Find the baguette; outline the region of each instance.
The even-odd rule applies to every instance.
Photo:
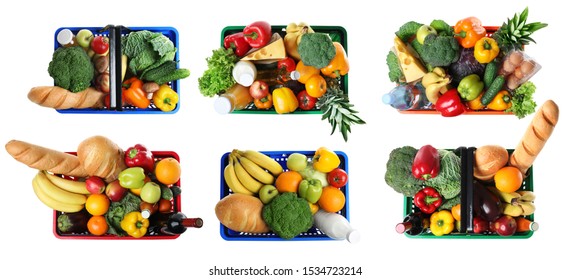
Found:
[[[63,152],[17,140],[10,140],[5,146],[8,153],[15,159],[20,162],[25,164],[30,167],[40,170],[45,170],[57,174],[72,176],[84,177],[88,175],[81,165],[77,156]]]
[[[263,233],[271,231],[262,217],[262,210],[264,205],[259,198],[252,196],[239,193],[234,193],[224,197],[215,205],[215,212],[217,217],[221,224],[232,230],[247,233]]]
[[[41,106],[57,109],[70,109],[99,108],[103,107],[105,94],[91,87],[88,88],[80,92],[74,93],[61,87],[55,86],[38,86],[31,89],[28,94],[28,99],[33,102]]]
[[[127,168],[125,161],[125,153],[118,145],[109,139],[103,136],[93,136],[88,138],[87,138],[80,143],[77,150],[77,154],[79,161],[84,169],[86,170],[89,176],[97,176],[103,178],[108,183],[109,183],[117,179],[120,172]]]
[[[559,115],[559,109],[557,104],[551,100],[547,100],[539,109],[534,116],[525,133],[510,157],[509,164],[516,167],[525,175],[551,135],[558,121]]]

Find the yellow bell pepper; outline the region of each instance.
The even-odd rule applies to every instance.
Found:
[[[336,54],[326,67],[321,68],[321,73],[326,76],[330,77],[335,78],[346,75],[349,71],[349,63],[346,52],[343,46],[338,42],[332,42],[336,50]]]
[[[474,48],[474,56],[476,60],[480,63],[484,64],[490,62],[497,57],[500,51],[497,42],[493,38],[487,37],[483,37],[476,42]]]
[[[486,106],[482,104],[481,100],[484,93],[483,91],[478,97],[474,99],[467,102],[469,109],[474,110],[474,111],[484,109]]]
[[[285,87],[281,87],[276,89],[272,91],[273,105],[275,110],[278,114],[282,114],[294,112],[299,106],[298,100],[293,92],[290,88]]]
[[[135,238],[139,238],[145,235],[147,231],[149,224],[149,219],[143,218],[141,212],[137,211],[133,211],[126,214],[123,218],[120,223],[121,228],[130,236]]]
[[[511,96],[509,92],[505,90],[501,90],[497,94],[493,99],[487,106],[489,109],[497,111],[503,111],[511,107],[512,103]]]
[[[321,147],[316,150],[315,154],[313,157],[313,168],[318,171],[325,173],[327,173],[338,167],[340,163],[340,159],[338,155],[333,151],[325,147]]]
[[[434,236],[442,236],[450,233],[454,230],[455,226],[455,220],[452,214],[449,210],[441,210],[434,213],[430,215],[430,230]]]
[[[179,96],[172,88],[165,84],[162,84],[159,88],[153,95],[153,102],[157,108],[164,112],[169,112],[175,109],[179,100]]]

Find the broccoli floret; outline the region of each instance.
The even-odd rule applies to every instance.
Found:
[[[308,203],[305,199],[298,197],[296,193],[292,192],[284,192],[271,200],[271,202],[263,207],[262,216],[266,223],[272,231],[282,238],[287,239],[293,238],[301,233],[305,232],[313,226],[313,217]]]
[[[298,51],[302,62],[306,65],[312,66],[319,69],[327,66],[336,54],[336,49],[331,39],[328,34],[316,32],[317,33],[308,33],[303,35],[298,45]]]
[[[403,74],[401,70],[399,65],[399,61],[396,55],[393,51],[389,51],[389,52],[386,58],[386,62],[388,66],[389,71],[388,75],[391,82],[399,82]]]
[[[437,190],[445,199],[450,199],[458,195],[461,191],[461,158],[453,152],[451,151],[440,149],[438,151],[440,158],[440,170],[438,175],[425,181],[426,185],[431,186]]]
[[[449,36],[453,36],[454,34],[453,28],[448,24],[445,21],[436,19],[431,22],[430,25],[432,27],[437,31],[438,35]]]
[[[457,41],[454,37],[450,36],[443,36],[431,34],[425,38],[423,46],[423,52],[421,55],[422,60],[426,63],[434,67],[441,66],[445,67],[455,62],[459,59],[460,51],[460,47]]]
[[[386,167],[385,182],[397,192],[409,197],[413,197],[422,187],[423,181],[415,178],[412,174],[412,166],[414,158],[418,150],[410,146],[405,146],[395,149],[390,152],[388,161]]]
[[[401,26],[397,32],[395,32],[396,36],[400,38],[403,42],[408,42],[411,38],[415,37],[416,34],[418,30],[422,25],[423,24],[414,21],[410,21],[405,23]]]
[[[55,50],[53,54],[52,59],[48,67],[48,73],[54,80],[55,85],[66,89],[72,92],[81,92],[89,87],[94,76],[94,67],[89,57],[83,48],[79,46],[74,46],[72,47],[61,47]]]

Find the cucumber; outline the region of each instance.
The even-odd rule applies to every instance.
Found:
[[[484,85],[485,85],[485,89],[488,89],[494,80],[496,76],[498,71],[498,67],[497,63],[494,59],[486,65],[483,77]]]
[[[505,82],[505,77],[502,75],[498,75],[493,81],[487,89],[486,91],[483,95],[481,99],[481,103],[484,105],[488,105],[503,87],[503,86]]]

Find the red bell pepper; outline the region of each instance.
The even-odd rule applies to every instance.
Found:
[[[440,162],[439,153],[437,149],[430,145],[424,145],[419,149],[414,158],[412,166],[412,175],[418,179],[425,180],[436,177],[439,173],[440,167]]]
[[[154,165],[155,161],[154,156],[151,151],[148,150],[144,145],[140,144],[136,144],[128,149],[125,153],[125,164],[129,167],[141,167],[147,172],[152,172],[154,169]]]
[[[246,41],[252,48],[260,48],[268,44],[272,36],[271,26],[268,22],[264,21],[256,21],[247,26],[243,29],[244,37]]]
[[[414,205],[420,209],[420,211],[426,214],[431,214],[435,212],[439,206],[441,206],[443,202],[443,198],[442,197],[437,190],[432,187],[425,187],[420,190],[415,194],[413,199]]]
[[[447,91],[442,95],[440,96],[435,105],[435,109],[444,117],[451,117],[460,115],[466,112],[466,106],[462,101],[460,96],[456,88]]]
[[[282,59],[277,62],[277,68],[281,70],[282,69],[284,68],[287,73],[289,73],[296,70],[296,63],[291,57],[287,57],[283,59]]]
[[[231,48],[236,56],[241,57],[245,55],[251,48],[249,44],[246,40],[243,32],[240,32],[228,35],[224,38],[224,46],[227,50]]]

